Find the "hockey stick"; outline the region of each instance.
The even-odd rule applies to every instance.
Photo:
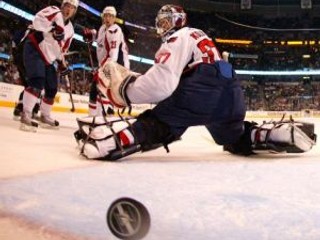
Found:
[[[75,107],[73,98],[72,93],[72,89],[70,81],[68,75],[64,76],[65,78],[67,90],[68,91],[71,103],[72,106],[70,110],[71,112],[75,112]]]
[[[93,60],[91,52],[90,43],[91,42],[86,42],[87,47],[88,51],[90,66],[92,69],[93,71],[94,67]],[[100,99],[103,115],[103,116],[107,116],[107,113],[104,106],[102,102],[102,97],[100,91],[98,91],[98,96]]]
[[[67,88],[67,92],[69,93],[70,103],[71,101],[71,107],[70,111],[73,112],[75,112],[75,106],[72,94],[72,89],[71,82],[70,82],[68,74],[64,76],[66,88]],[[68,66],[66,64],[65,56],[62,51],[62,50],[61,48],[62,58],[62,62],[64,66]]]
[[[90,42],[86,42],[87,47],[89,56],[90,68],[91,66],[92,70],[94,69],[93,58],[92,57],[90,45]]]

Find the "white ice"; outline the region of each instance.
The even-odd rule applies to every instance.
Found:
[[[137,153],[118,162],[89,161],[80,156],[72,133],[77,129],[75,119],[78,115],[71,113],[54,113],[61,125],[59,130],[44,129],[40,128],[37,133],[19,131],[19,122],[12,121],[12,108],[0,108],[0,216],[11,215],[43,228],[78,238],[99,240],[106,239],[118,239],[111,234],[106,224],[105,216],[110,203],[121,197],[131,197],[143,203],[147,208],[151,217],[151,228],[145,239],[150,240],[320,240],[320,149],[319,144],[308,153],[300,154],[268,154],[245,157],[234,156],[222,151],[212,140],[204,128],[200,127],[190,128],[184,135],[182,140],[171,145],[169,155],[163,148],[141,154]],[[306,120],[316,123],[316,131],[319,136],[320,120],[311,118]]]

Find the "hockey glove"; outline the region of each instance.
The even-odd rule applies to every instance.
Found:
[[[92,43],[95,39],[97,33],[95,29],[84,28],[83,31],[83,38],[84,42],[88,43]]]
[[[111,102],[117,107],[122,108],[131,105],[130,101],[127,96],[126,91],[130,83],[133,83],[140,74],[133,72],[117,63],[111,60],[107,60],[102,67],[100,67],[98,71],[97,86],[99,90],[104,96],[108,97]]]
[[[59,26],[55,23],[54,22],[53,26],[52,30],[51,30],[53,38],[58,41],[62,41],[63,40],[65,35],[64,30],[61,26]]]
[[[64,65],[62,61],[56,61],[58,62],[58,66],[57,70],[61,77],[68,75],[70,73],[70,69],[65,64]]]

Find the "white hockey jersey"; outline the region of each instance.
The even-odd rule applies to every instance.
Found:
[[[218,60],[221,60],[221,56],[211,39],[201,30],[193,28],[185,27],[167,37],[166,41],[163,42],[155,56],[155,63],[147,72],[136,79],[127,89],[127,95],[131,102],[139,104],[148,103],[156,103],[165,99],[171,95],[178,86],[182,73],[189,68],[195,67],[198,63],[213,63]]]
[[[124,37],[123,33],[120,27],[116,24],[114,24],[108,28],[103,24],[100,28],[98,34],[96,42],[97,42],[97,50],[96,48],[97,57],[100,67],[107,59],[111,59],[129,69],[130,69],[130,65],[128,53],[128,48],[126,43]]]
[[[70,46],[72,39],[74,35],[74,29],[71,21],[68,21],[67,24],[64,23],[63,16],[59,8],[55,6],[50,6],[43,9],[36,14],[32,24],[34,31],[28,37],[36,47],[47,64],[53,64],[54,61],[62,59],[62,53],[67,52]],[[65,35],[63,40],[59,42],[53,38],[51,31],[54,23],[64,29],[64,33]]]

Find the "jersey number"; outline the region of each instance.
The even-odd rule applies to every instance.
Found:
[[[213,50],[215,47],[214,43],[209,39],[202,39],[197,45],[200,50],[202,53],[208,55],[204,57],[202,57],[204,63],[213,63],[214,61],[214,54]]]

